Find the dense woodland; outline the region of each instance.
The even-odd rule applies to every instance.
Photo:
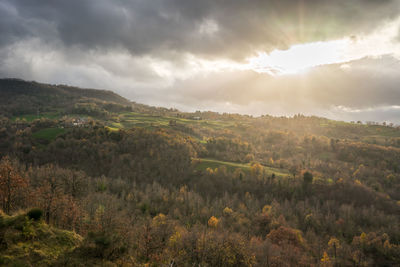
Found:
[[[12,266],[13,262],[59,266],[80,266],[89,265],[118,266],[400,266],[400,130],[394,127],[336,122],[322,118],[297,115],[291,118],[266,116],[257,117],[209,112],[184,113],[173,109],[157,108],[134,103],[107,91],[74,88],[60,85],[56,86],[16,80],[0,80],[0,203],[3,212],[0,218],[0,263]],[[31,252],[8,254],[13,241],[6,219],[10,216],[24,216],[35,208],[43,214],[37,223],[32,216],[22,222],[19,245],[41,242],[32,229],[36,223],[74,232],[81,237],[71,249],[49,261],[43,261],[47,255],[33,256]],[[128,114],[140,122],[133,125],[124,124]],[[73,123],[76,118],[86,117],[83,123]],[[144,117],[153,119],[150,123],[138,120]]]

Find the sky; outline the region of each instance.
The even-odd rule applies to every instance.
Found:
[[[17,78],[55,84],[65,84],[89,88],[109,89],[133,101],[151,105],[177,108],[184,111],[204,110],[259,115],[291,116],[298,113],[348,121],[385,121],[400,124],[400,0],[203,0],[199,1],[173,0],[0,0],[0,78]]]

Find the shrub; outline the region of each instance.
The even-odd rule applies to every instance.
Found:
[[[313,176],[312,173],[311,173],[307,171],[303,174],[304,183],[307,184],[311,184],[313,180]]]
[[[43,215],[43,211],[42,210],[38,208],[33,208],[35,209],[31,209],[27,214],[29,218],[29,219],[33,219],[33,220],[37,221],[41,219]]]

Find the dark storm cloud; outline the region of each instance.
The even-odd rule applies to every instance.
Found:
[[[27,38],[37,37],[41,38],[45,40],[47,34],[52,34],[56,33],[49,28],[49,22],[45,21],[41,21],[36,19],[31,19],[22,17],[19,13],[18,8],[13,2],[9,1],[0,1],[0,48],[19,41],[23,40]]]
[[[249,55],[256,50],[268,50],[278,47],[283,48],[295,43],[336,38],[345,35],[366,32],[377,26],[383,21],[398,15],[400,6],[396,0],[355,0],[351,1],[345,0],[332,1],[324,0],[254,0],[250,1],[236,0],[203,0],[199,1],[177,0],[128,0],[70,0],[66,1],[56,0],[1,0],[0,5],[0,45],[35,36],[46,41],[60,41],[67,46],[77,46],[83,49],[93,49],[98,48],[108,50],[124,48],[136,55],[149,54],[160,54],[171,56],[168,52],[176,51],[202,55],[237,58]]]

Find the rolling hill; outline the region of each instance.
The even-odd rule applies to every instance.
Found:
[[[397,266],[400,262],[400,130],[394,126],[341,122],[313,116],[274,117],[267,115],[256,117],[246,115],[209,112],[182,112],[175,109],[148,106],[129,101],[109,91],[50,85],[3,78],[0,82],[0,200],[5,213],[0,216],[2,243],[0,247],[0,263],[9,265],[16,264],[64,266],[103,265],[108,266],[308,266]],[[38,207],[45,214],[40,221],[30,221],[25,211]],[[12,185],[13,190],[7,190],[6,184]]]
[[[106,102],[111,104],[126,105],[131,105],[130,101],[110,91],[89,89],[84,89],[62,85],[52,85],[33,82],[29,82],[17,79],[0,79],[0,101],[1,113],[10,115],[29,114],[35,114],[41,111],[57,110],[63,108],[71,108],[72,105],[76,103],[88,101],[96,103],[102,103]]]

